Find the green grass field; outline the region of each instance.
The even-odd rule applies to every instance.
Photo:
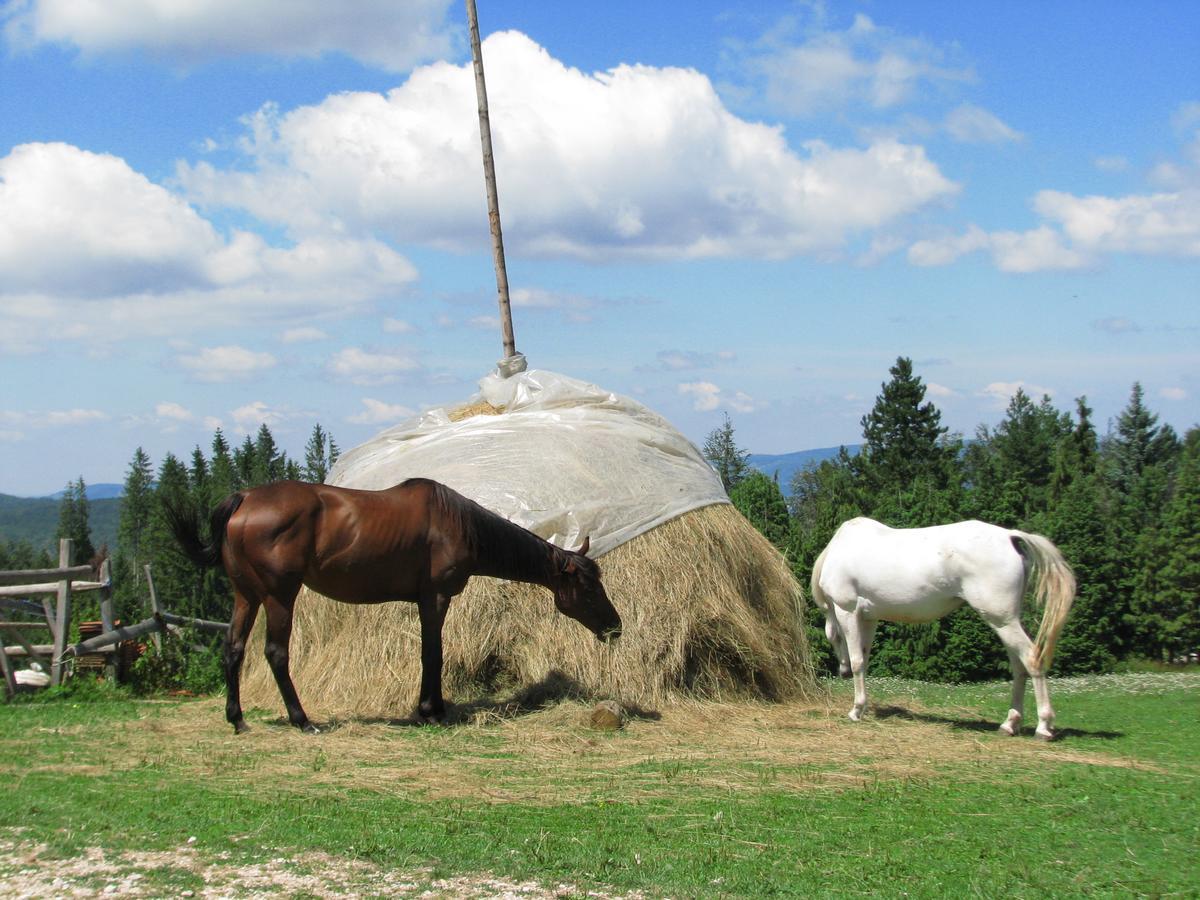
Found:
[[[306,736],[279,724],[278,712],[256,711],[249,735],[233,736],[218,699],[162,701],[60,699],[0,705],[0,896],[68,894],[68,889],[114,896],[240,896],[401,896],[432,888],[437,896],[627,896],[669,897],[856,896],[1199,896],[1200,673],[1187,671],[1052,680],[1061,738],[1051,744],[994,733],[1007,705],[1007,684],[948,686],[874,679],[872,715],[857,726],[845,720],[849,685],[829,682],[830,699],[806,705],[679,704],[635,720],[618,733],[595,732],[584,724],[589,707],[568,702],[524,714],[476,713],[467,724],[439,728],[369,721],[332,722],[322,735]]]

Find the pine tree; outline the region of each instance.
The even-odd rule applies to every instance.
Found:
[[[82,565],[90,562],[96,554],[91,538],[89,519],[89,506],[84,479],[81,475],[77,482],[68,482],[61,501],[59,522],[56,537],[60,539],[66,538],[74,541],[71,565]]]
[[[914,375],[910,358],[900,357],[890,370],[891,380],[882,384],[873,409],[861,419],[865,446],[853,464],[877,497],[871,514],[895,525],[933,524],[910,514],[914,499],[931,510],[958,506],[956,499],[935,496],[945,491],[955,495],[958,478],[956,462],[961,442],[949,437],[948,429],[941,425],[941,413],[932,402],[925,402],[926,389],[920,378]]]
[[[1200,650],[1200,428],[1191,428],[1185,437],[1171,494],[1148,549],[1149,563],[1143,567],[1135,596],[1135,611],[1139,647],[1156,658],[1170,661]]]
[[[252,470],[252,484],[257,486],[282,479],[285,473],[286,461],[284,454],[280,451],[268,426],[265,422],[260,425],[254,444]]]
[[[114,601],[117,617],[127,622],[139,611],[137,598],[143,590],[143,566],[150,560],[147,536],[154,503],[153,471],[151,460],[142,448],[138,446],[130,463],[125,480],[119,515],[116,553],[114,567]]]
[[[230,452],[230,448],[220,428],[216,428],[212,443],[212,452],[210,468],[211,476],[211,498],[214,503],[218,502],[241,487],[233,459]]]
[[[759,471],[752,471],[738,482],[728,494],[735,507],[775,546],[782,549],[786,544],[789,536],[790,524],[786,501],[776,481]]]
[[[734,429],[727,413],[725,415],[723,424],[709,433],[704,442],[703,455],[712,465],[721,479],[727,493],[749,473],[748,458],[750,453],[739,448],[734,440]]]
[[[160,601],[173,612],[186,615],[198,615],[201,582],[198,569],[184,553],[177,543],[166,516],[165,507],[167,503],[183,509],[187,509],[190,500],[187,468],[172,454],[168,453],[160,467],[145,542],[148,548],[155,588]],[[143,609],[148,608],[148,596],[142,596]]]
[[[304,467],[301,473],[304,480],[315,483],[323,483],[336,459],[337,449],[332,437],[327,434],[318,422],[314,427],[313,431],[305,448],[305,458]]]

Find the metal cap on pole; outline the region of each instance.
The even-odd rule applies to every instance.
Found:
[[[471,45],[478,103],[479,122],[492,244],[505,358],[498,362],[497,371],[503,377],[509,377],[526,370],[526,358],[516,350],[510,306],[509,290],[506,270],[492,147],[489,114],[475,0],[466,0]]]

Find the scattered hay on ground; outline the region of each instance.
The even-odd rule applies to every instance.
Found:
[[[730,504],[718,504],[689,512],[620,546],[600,559],[606,590],[623,618],[623,638],[607,647],[576,622],[556,612],[550,592],[537,586],[477,577],[452,604],[444,629],[444,690],[449,701],[506,689],[521,689],[527,697],[613,698],[630,707],[653,707],[681,697],[793,700],[812,695],[816,686],[800,615],[801,589],[783,556]],[[414,603],[353,606],[330,601],[305,589],[297,602],[291,646],[291,670],[300,696],[311,716],[404,716],[415,708],[420,678],[420,626]],[[277,686],[263,657],[264,625],[261,614],[246,657],[242,695],[245,703],[282,710]]]

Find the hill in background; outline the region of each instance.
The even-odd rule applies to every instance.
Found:
[[[7,542],[27,541],[36,549],[45,549],[57,560],[57,542],[54,536],[58,528],[60,511],[60,499],[55,497],[29,498],[0,494],[0,541]],[[115,496],[93,500],[89,486],[89,522],[93,544],[97,549],[106,543],[111,550],[115,548],[118,519],[121,501]]]
[[[840,447],[818,448],[783,454],[751,454],[747,460],[749,465],[771,478],[776,478],[779,486],[785,496],[790,496],[793,476],[807,465],[814,465],[837,456],[840,449]],[[847,449],[852,456],[859,452],[861,445],[847,445]]]

